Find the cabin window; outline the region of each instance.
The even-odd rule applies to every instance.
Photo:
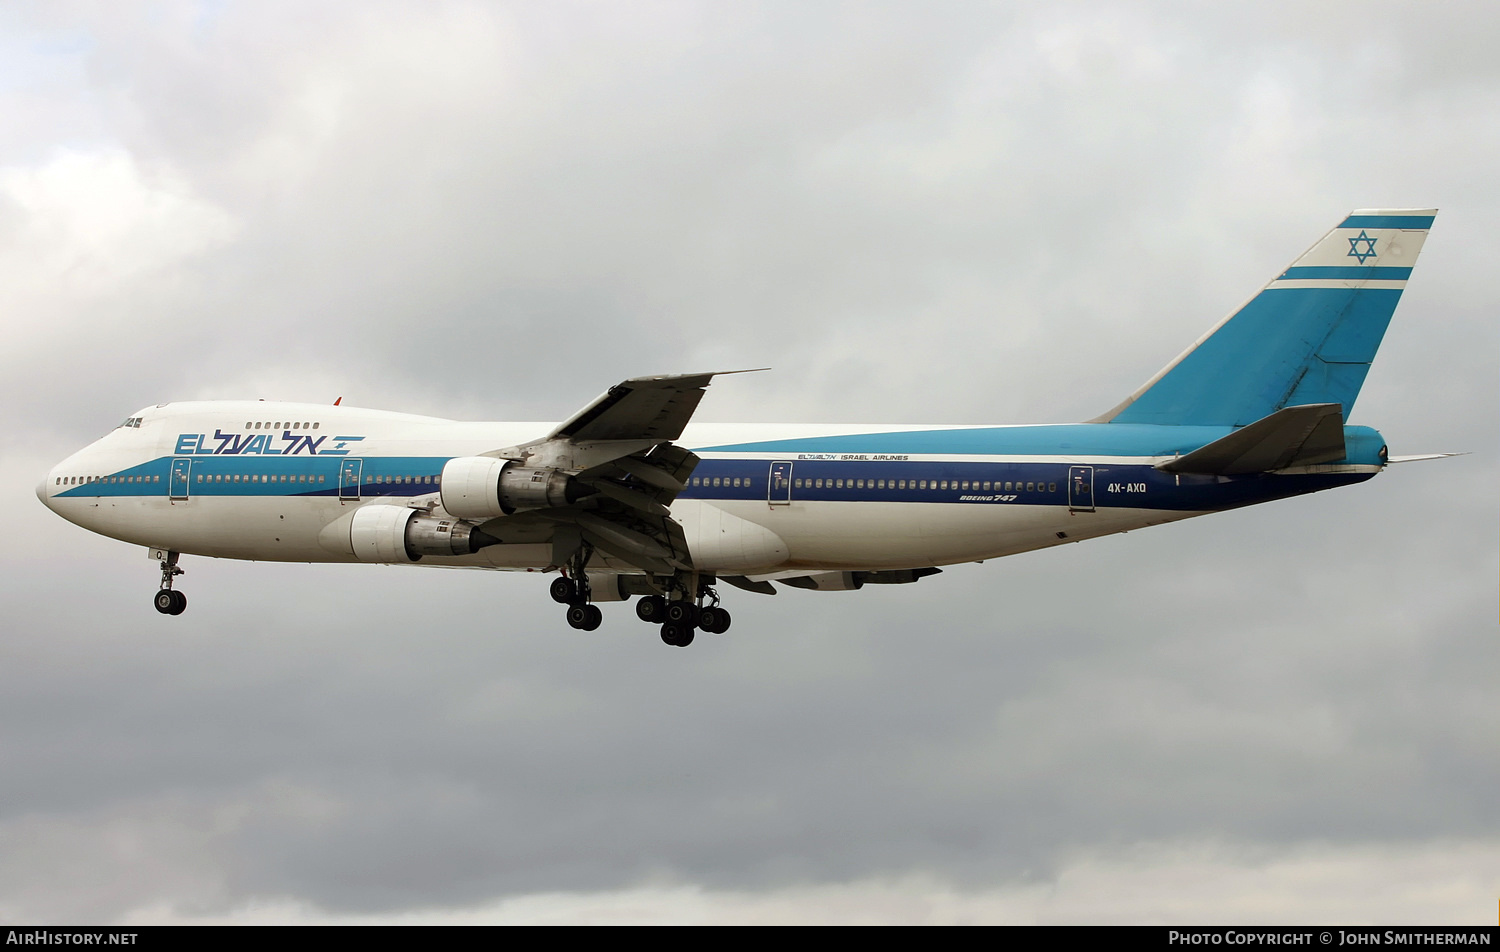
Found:
[[[1026,491],[1030,492],[1034,491],[1035,485],[1031,482],[1026,482]]]
[[[1056,483],[1049,483],[1047,484],[1048,488],[1047,492],[1056,492]]]
[[[314,422],[312,426],[313,429],[318,429],[320,424],[316,422]]]

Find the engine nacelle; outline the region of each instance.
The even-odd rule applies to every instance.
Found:
[[[418,510],[394,505],[369,505],[356,510],[350,523],[350,543],[356,557],[365,562],[394,563],[409,563],[419,561],[424,555],[453,556],[470,554],[486,544],[495,542],[470,523],[429,515]]]
[[[558,469],[525,467],[515,462],[487,457],[460,457],[449,460],[442,470],[441,495],[443,508],[453,515],[468,519],[487,519],[526,510],[565,506],[595,492],[578,483],[574,477]]]

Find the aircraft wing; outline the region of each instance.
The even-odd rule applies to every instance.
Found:
[[[540,440],[492,454],[534,467],[561,470],[581,489],[578,499],[566,505],[494,519],[481,526],[491,536],[503,537],[508,529],[550,524],[554,564],[563,564],[586,544],[649,572],[664,574],[692,567],[684,530],[671,516],[669,507],[699,461],[696,455],[675,445],[714,376],[748,370],[631,378],[611,388]]]
[[[651,439],[660,442],[676,440],[680,436],[714,376],[755,371],[729,371],[631,378],[611,388],[554,430],[547,439],[565,439],[577,442]]]

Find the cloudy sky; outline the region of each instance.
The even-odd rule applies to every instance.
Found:
[[[1500,715],[1497,711],[1497,323],[1494,317],[1500,31],[1489,3],[1154,4],[1122,3],[27,3],[0,5],[0,386],[9,411],[0,487],[13,514],[0,591],[0,922],[1492,922],[1500,889]],[[618,605],[595,634],[568,630],[536,578],[365,566],[291,566],[184,559],[191,610],[175,620],[150,609],[157,571],[144,552],[73,528],[37,504],[32,487],[52,464],[146,404],[208,397],[332,401],[471,419],[560,419],[619,378],[769,364],[775,372],[716,382],[699,417],[743,421],[1002,423],[1079,421],[1111,407],[1354,207],[1442,209],[1351,422],[1380,427],[1395,454],[1467,450],[1457,460],[1401,466],[1360,487],[950,571],[911,587],[730,596],[735,631],[675,651]]]

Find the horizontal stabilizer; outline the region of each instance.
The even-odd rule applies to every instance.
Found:
[[[1346,456],[1341,403],[1328,403],[1286,407],[1188,454],[1160,464],[1156,468],[1167,472],[1212,475],[1237,475],[1267,472],[1295,465],[1309,465],[1338,461]]]

